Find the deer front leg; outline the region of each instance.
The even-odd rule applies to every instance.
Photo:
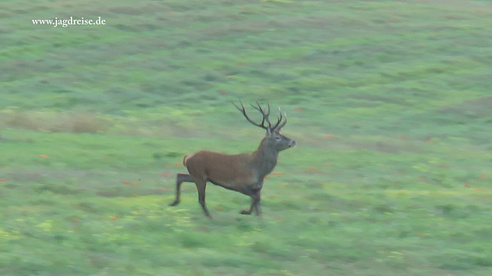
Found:
[[[256,199],[254,208],[255,210],[256,216],[260,216],[261,212],[260,207],[261,195],[259,190],[257,193],[257,199]]]
[[[241,214],[250,215],[254,209],[257,216],[260,215],[260,203],[261,197],[260,190],[255,190],[257,191],[251,191],[251,193],[250,195],[252,199],[252,202],[250,207],[249,210],[243,210],[242,209]]]

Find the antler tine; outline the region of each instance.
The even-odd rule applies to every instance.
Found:
[[[279,106],[279,110],[280,116],[279,115],[278,120],[274,127],[271,129],[275,130],[280,131],[283,126],[287,123],[287,117],[286,113],[282,113]],[[282,121],[285,116],[285,119],[282,123]]]
[[[285,113],[283,113],[285,119],[283,123],[281,123],[277,128],[279,132],[286,124],[287,122],[287,114]]]
[[[256,104],[257,104],[256,106],[252,104],[251,105],[253,108],[261,112],[261,113],[263,117],[262,121],[262,125],[265,127],[264,125],[265,121],[268,123],[268,128],[272,129],[271,128],[271,123],[269,119],[270,112],[271,110],[270,105],[268,102],[267,105],[268,108],[266,112],[261,106],[257,100]]]
[[[270,110],[270,105],[271,104],[267,103],[268,109],[268,111],[266,115],[265,114],[266,118],[266,119],[269,125],[269,128],[272,129],[271,127],[271,123],[269,117],[271,108]]]
[[[262,128],[267,129],[267,128],[268,127],[264,126],[265,116],[263,116],[263,119],[261,124],[256,123],[252,120],[251,120],[247,114],[244,106],[241,100],[240,99],[241,108],[239,107],[233,102],[233,104],[244,116],[248,121],[254,125]],[[254,105],[253,107],[256,109],[256,108]],[[260,112],[264,113],[260,110]],[[261,110],[261,107],[260,108]]]
[[[241,104],[242,108],[239,108],[232,100],[232,103],[238,110],[242,112],[245,111],[244,106],[241,100],[239,100],[240,104]]]
[[[263,109],[259,103],[258,101],[256,102],[257,106],[256,106],[252,104],[250,104],[251,106],[252,107],[257,110],[261,112],[262,116],[262,120],[261,125],[264,126],[265,118],[265,114]]]

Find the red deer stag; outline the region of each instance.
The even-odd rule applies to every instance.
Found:
[[[205,202],[205,193],[207,181],[219,186],[242,193],[251,197],[252,201],[249,210],[243,210],[240,214],[251,214],[254,209],[256,215],[260,215],[260,192],[263,186],[264,177],[270,173],[277,164],[278,154],[281,151],[295,146],[296,142],[280,134],[281,129],[286,125],[287,121],[285,114],[280,113],[278,120],[275,124],[271,123],[269,118],[270,112],[270,104],[265,110],[258,102],[256,106],[251,106],[262,113],[262,118],[261,123],[257,123],[250,119],[246,112],[244,106],[241,101],[241,108],[234,104],[234,105],[244,116],[249,122],[256,126],[266,130],[266,135],[261,142],[257,150],[250,154],[244,153],[233,155],[225,154],[203,150],[195,153],[183,156],[183,164],[187,169],[189,174],[178,173],[176,181],[176,200],[169,205],[174,206],[180,204],[180,187],[183,182],[195,182],[198,192],[198,200],[206,216],[211,217]]]

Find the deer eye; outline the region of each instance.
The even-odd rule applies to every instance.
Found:
[[[281,138],[280,136],[275,136],[275,138],[278,142]]]

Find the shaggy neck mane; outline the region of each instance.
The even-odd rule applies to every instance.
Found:
[[[268,139],[265,137],[261,142],[257,150],[252,153],[252,165],[257,171],[260,176],[264,176],[268,174],[273,170],[276,165],[278,157],[278,151],[274,147],[274,146],[268,143]]]

